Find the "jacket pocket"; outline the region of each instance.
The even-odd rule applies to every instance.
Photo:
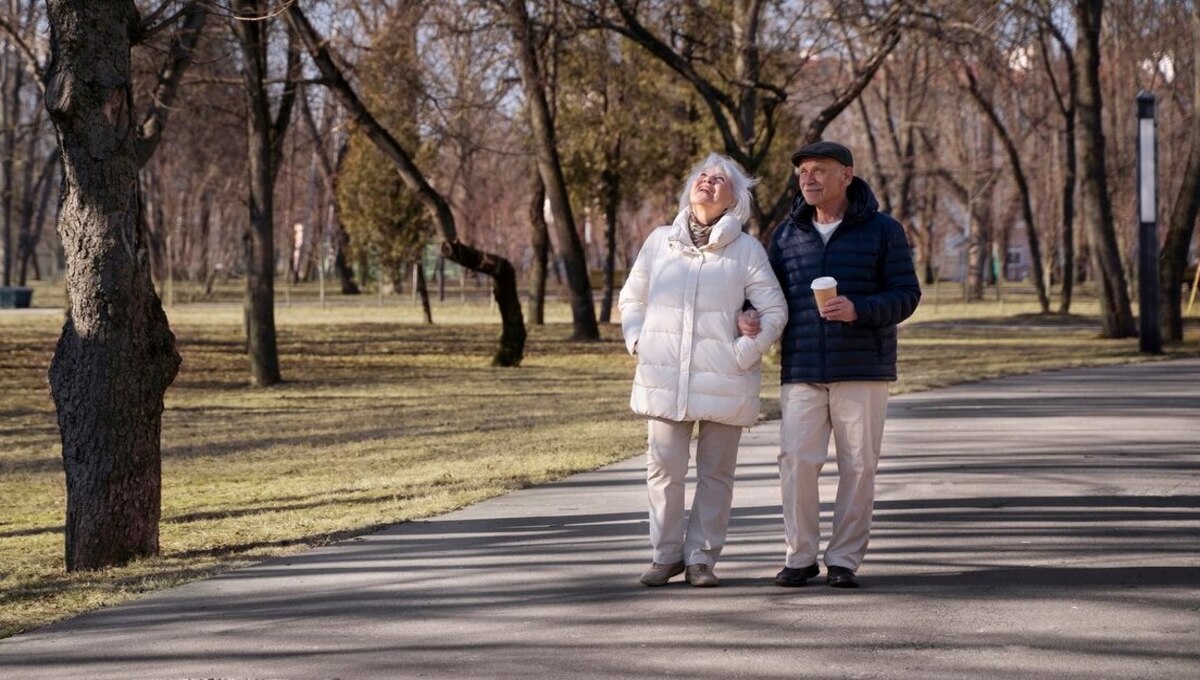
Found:
[[[753,340],[745,336],[740,336],[735,338],[732,347],[735,363],[739,371],[743,373],[752,370],[761,362],[762,354],[754,343]]]

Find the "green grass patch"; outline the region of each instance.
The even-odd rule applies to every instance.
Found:
[[[600,343],[572,343],[567,305],[551,304],[547,326],[531,329],[525,363],[516,370],[489,366],[500,328],[496,312],[479,296],[435,305],[435,326],[425,326],[407,296],[346,298],[331,295],[323,307],[309,285],[276,308],[284,383],[272,389],[250,389],[238,303],[177,304],[169,312],[184,365],[167,395],[163,426],[163,511],[160,555],[121,568],[67,575],[63,569],[64,484],[57,427],[45,373],[64,318],[52,285],[35,291],[35,309],[0,313],[0,637],[239,566],[401,522],[436,515],[477,501],[640,454],[644,445],[643,423],[626,407],[634,362],[626,355],[617,326],[605,326]],[[1077,317],[1040,316],[1016,294],[1003,303],[950,304],[946,293],[902,328],[900,393],[991,377],[1061,367],[1150,360],[1137,352],[1137,340],[1100,341],[1094,303],[1080,302]],[[764,417],[778,417],[778,363],[769,356],[764,383]],[[1200,355],[1195,340],[1169,350],[1168,356]]]

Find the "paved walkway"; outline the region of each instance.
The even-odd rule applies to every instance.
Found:
[[[724,587],[704,591],[679,583],[655,590],[635,585],[648,556],[641,461],[633,460],[454,512],[157,594],[0,643],[0,677],[15,680],[58,678],[118,679],[601,678],[954,678],[1200,678],[1200,360],[1066,371],[968,385],[893,399],[879,478],[875,535],[856,591],[816,585],[784,590],[768,582],[781,563],[781,523],[775,466],[777,423],[760,425],[744,437],[730,538],[718,570]],[[823,480],[823,498],[832,500],[833,476]]]

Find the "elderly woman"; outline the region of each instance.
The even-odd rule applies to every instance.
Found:
[[[658,227],[646,240],[620,294],[619,303],[626,346],[638,360],[630,404],[633,411],[648,418],[647,476],[652,563],[639,580],[645,586],[662,586],[681,572],[692,586],[709,587],[720,585],[712,569],[723,547],[730,515],[737,452],[742,428],[754,424],[758,416],[762,355],[780,334],[786,322],[786,303],[761,243],[741,231],[751,212],[751,181],[736,162],[725,156],[713,154],[693,168],[680,193],[680,211],[671,225]],[[690,441],[698,424],[696,455],[697,483],[689,519],[684,521],[685,479],[688,470]],[[754,338],[737,335],[737,317],[747,299],[760,314],[761,332]]]

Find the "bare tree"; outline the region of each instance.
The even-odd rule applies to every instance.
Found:
[[[530,324],[544,325],[544,312],[547,281],[549,248],[550,244],[549,229],[545,219],[545,189],[539,173],[535,171],[532,175],[533,189],[530,196],[529,209],[530,240],[532,251],[532,269],[530,277],[529,308]]]
[[[245,323],[252,385],[263,388],[281,381],[274,314],[274,189],[285,135],[290,122],[299,70],[299,52],[289,43],[286,81],[276,112],[272,115],[270,94],[268,90],[268,0],[234,0],[232,26],[242,52],[242,72],[247,96],[248,186],[249,223],[244,236],[246,282]]]
[[[681,11],[677,4],[614,0],[610,3],[576,3],[589,24],[613,30],[643,47],[693,87],[706,109],[726,152],[752,174],[762,176],[768,167],[779,131],[801,144],[819,140],[829,125],[856,100],[899,41],[908,5],[904,0],[884,3],[876,12],[866,2],[852,10],[852,3],[814,3],[780,8],[781,15],[768,18],[765,13],[775,5],[758,0],[742,0],[705,7],[696,2],[685,3]],[[779,192],[764,201],[756,188],[751,232],[761,236],[785,214],[791,201],[792,183],[779,182]],[[860,59],[849,60],[827,41],[837,23],[852,26],[863,52]],[[805,92],[806,116],[799,108],[785,106],[799,90]],[[818,74],[815,81],[797,84],[805,72]],[[771,36],[783,36],[780,42],[767,44],[768,28]],[[844,64],[844,73],[831,71],[830,64]],[[654,23],[666,24],[664,32],[656,30]],[[788,118],[800,114],[805,122]],[[710,35],[728,28],[729,34]],[[823,62],[823,54],[835,57]]]
[[[1070,312],[1076,275],[1075,266],[1075,197],[1078,173],[1076,134],[1078,90],[1078,72],[1074,50],[1064,31],[1057,21],[1053,3],[1041,0],[1030,3],[1038,27],[1039,51],[1043,67],[1047,75],[1056,108],[1063,120],[1062,139],[1064,157],[1060,192],[1061,214],[1059,226],[1060,236],[1061,292],[1059,311],[1062,315]],[[1059,75],[1051,56],[1055,49],[1060,54],[1065,72],[1065,84]]]
[[[357,295],[360,291],[353,279],[353,270],[349,263],[345,252],[349,242],[349,237],[340,221],[340,206],[335,199],[337,192],[336,186],[339,169],[348,149],[348,136],[335,143],[335,149],[330,149],[329,138],[333,137],[334,119],[331,105],[323,121],[324,126],[319,126],[313,113],[308,91],[303,87],[300,96],[302,118],[310,135],[318,168],[324,183],[324,190],[331,198],[332,203],[330,212],[329,239],[335,250],[334,259],[334,268],[339,280],[342,293],[346,295]]]
[[[297,3],[285,7],[284,14],[290,28],[298,37],[321,73],[323,83],[335,94],[350,117],[395,165],[403,181],[429,211],[442,239],[442,252],[447,258],[468,268],[491,276],[495,282],[494,294],[502,319],[500,346],[493,358],[495,365],[516,366],[522,361],[526,335],[516,283],[515,270],[507,259],[475,248],[459,241],[455,219],[446,200],[432,187],[404,149],[385,127],[380,125],[346,79],[327,43],[316,31]]]
[[[594,340],[599,338],[599,334],[586,259],[576,226],[556,140],[556,132],[546,95],[543,70],[536,51],[534,31],[524,0],[504,0],[504,8],[510,23],[520,76],[525,90],[526,106],[534,139],[536,165],[549,201],[553,227],[558,238],[560,252],[566,271],[571,302],[573,325],[573,340]]]
[[[1078,141],[1081,176],[1081,218],[1088,235],[1097,292],[1101,305],[1102,334],[1107,338],[1134,337],[1136,332],[1126,280],[1117,246],[1105,168],[1105,141],[1102,117],[1099,46],[1103,8],[1103,0],[1074,0],[1073,8],[1079,38],[1076,51],[1080,75],[1078,95]]]
[[[999,110],[990,93],[995,88],[982,86],[971,64],[965,62],[961,70],[967,90],[991,124],[1004,147],[1016,186],[1017,193],[1016,197],[1019,203],[1029,245],[1033,281],[1039,304],[1043,313],[1048,313],[1050,309],[1050,301],[1046,289],[1037,223],[1034,216],[1028,179],[1021,158],[1021,151],[1013,134],[1002,118]]]

